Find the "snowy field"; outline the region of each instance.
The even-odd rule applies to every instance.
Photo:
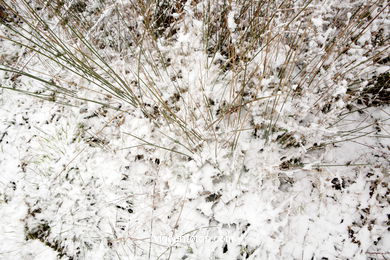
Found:
[[[390,8],[388,1],[354,0],[246,0],[179,0],[171,1],[111,0],[54,0],[4,0],[0,5],[0,259],[269,259],[390,259],[390,159],[390,43]]]

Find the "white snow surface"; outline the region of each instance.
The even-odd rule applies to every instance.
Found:
[[[185,14],[173,41],[159,40],[159,49],[170,58],[170,74],[152,75],[165,100],[171,100],[178,88],[183,90],[176,113],[190,128],[200,132],[204,139],[194,145],[184,136],[179,128],[160,119],[158,126],[138,110],[120,100],[85,90],[95,88],[88,81],[76,78],[61,69],[32,57],[29,65],[56,78],[61,75],[63,85],[115,107],[121,104],[121,112],[96,103],[77,101],[71,106],[45,101],[6,89],[0,89],[0,259],[292,259],[383,259],[390,257],[389,208],[390,105],[373,106],[356,113],[345,108],[347,104],[354,104],[354,110],[361,107],[348,99],[348,87],[356,77],[356,71],[342,68],[350,61],[364,61],[366,52],[372,50],[371,35],[382,27],[388,34],[389,22],[384,14],[370,26],[343,58],[331,64],[328,71],[322,70],[311,88],[303,89],[300,96],[284,99],[284,93],[296,88],[298,83],[283,85],[276,94],[274,86],[280,83],[279,73],[269,74],[280,69],[288,58],[290,47],[278,40],[271,49],[260,50],[247,69],[257,68],[258,75],[271,75],[254,79],[254,94],[257,98],[272,96],[271,102],[281,96],[276,106],[267,105],[267,109],[274,109],[278,114],[275,131],[266,139],[259,128],[270,125],[269,111],[264,113],[268,98],[250,104],[239,112],[220,118],[217,111],[233,100],[231,92],[240,90],[241,83],[234,83],[234,72],[226,72],[222,78],[218,61],[226,59],[220,53],[211,58],[203,49],[202,22],[195,13],[205,7],[187,2],[184,9]],[[328,23],[337,8],[351,8],[363,1],[347,1],[345,5],[333,0],[311,2],[312,22],[318,33],[307,46],[311,47],[304,56],[309,60],[319,57],[322,45],[336,32]],[[136,73],[136,61],[129,56],[122,57],[111,50],[111,64],[131,81]],[[1,57],[14,56],[22,63],[32,56],[24,49],[2,39],[0,43]],[[230,10],[227,16],[227,25],[234,41],[237,27],[237,12]],[[373,73],[389,73],[389,64],[377,64],[375,70],[360,74],[368,82]],[[110,17],[113,5],[97,20],[87,37],[93,38],[96,29]],[[41,88],[41,83],[22,76],[16,83],[33,90]],[[12,84],[9,74],[0,70],[1,85]],[[341,70],[346,72],[344,80],[336,82],[335,75]],[[211,131],[207,123],[216,121],[219,129]],[[181,77],[173,84],[171,77],[179,73]],[[206,98],[213,100],[214,105],[204,105]],[[153,74],[148,62],[143,70]],[[323,109],[330,101],[332,105],[328,112]],[[299,71],[298,65],[290,71],[294,74]],[[181,153],[176,153],[158,147],[165,147]],[[146,144],[133,136],[151,142]],[[124,6],[132,3],[117,1]],[[319,100],[324,92],[330,94]]]

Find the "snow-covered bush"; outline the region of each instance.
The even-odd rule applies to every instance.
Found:
[[[0,143],[8,137],[24,152],[13,160],[20,166],[17,177],[10,173],[2,182],[4,203],[24,203],[24,233],[26,241],[39,241],[54,250],[54,254],[64,258],[99,258],[246,259],[323,259],[363,257],[386,250],[386,229],[389,151],[388,133],[389,105],[389,8],[386,1],[288,1],[238,0],[78,1],[7,0],[0,2],[1,36],[0,72],[5,125]],[[13,91],[21,92],[44,100],[20,98]],[[25,133],[22,142],[11,134],[11,130]],[[33,246],[19,256],[33,252]],[[14,103],[18,105],[15,111],[9,110]]]

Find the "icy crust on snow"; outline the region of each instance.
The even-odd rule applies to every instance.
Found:
[[[149,74],[175,112],[192,128],[202,133],[205,141],[194,148],[195,152],[189,157],[145,144],[133,136],[147,140],[154,144],[187,154],[189,142],[176,126],[164,124],[164,119],[157,119],[158,126],[137,110],[109,96],[87,91],[97,86],[65,74],[61,84],[77,91],[78,95],[101,101],[123,110],[116,111],[97,104],[72,100],[73,107],[43,101],[2,89],[0,99],[0,170],[0,257],[6,259],[145,259],[279,259],[364,259],[389,251],[389,154],[388,121],[390,110],[389,106],[371,107],[360,113],[347,110],[349,81],[355,80],[356,71],[346,72],[345,81],[335,81],[338,71],[348,71],[350,62],[364,61],[366,52],[373,48],[370,34],[382,28],[388,33],[388,20],[380,16],[342,58],[333,64],[330,57],[327,71],[321,70],[317,81],[309,88],[302,89],[301,95],[271,108],[279,115],[274,132],[266,141],[261,129],[273,123],[266,100],[249,104],[242,112],[245,117],[240,121],[232,112],[220,119],[217,114],[233,101],[229,86],[239,92],[239,78],[231,70],[221,76],[219,64],[226,59],[221,53],[212,58],[203,51],[202,24],[195,15],[203,7],[187,4],[183,7],[186,13],[173,42],[158,40],[159,48],[170,60],[170,68],[159,75]],[[270,77],[255,77],[251,94],[256,98],[282,94],[291,87],[295,90],[299,82],[288,82],[275,92],[275,85],[280,83],[277,71],[284,63],[290,47],[278,40],[275,49],[260,51],[247,68]],[[339,31],[333,27],[336,16],[340,24],[347,24],[349,18],[334,15],[334,8],[352,8],[363,2],[328,2],[312,4],[312,25],[317,30],[299,59],[317,60],[324,44]],[[115,52],[121,46],[112,45],[109,55],[114,66],[132,81],[137,65],[132,55],[122,57]],[[7,73],[1,72],[3,84],[19,84],[30,90],[42,89],[41,85],[24,77],[12,81]],[[90,36],[99,35],[96,29],[105,24],[112,12],[112,7],[93,19]],[[18,57],[23,61],[25,51],[2,41],[1,45],[6,57]],[[64,70],[43,66],[34,56],[30,61],[36,70],[48,71],[48,75],[63,75]],[[376,71],[364,71],[359,75],[367,82],[374,73],[388,72],[388,65],[377,65]],[[237,13],[231,10],[228,15],[228,27],[234,38]],[[144,64],[143,77],[153,69],[143,56],[139,61]],[[235,149],[231,148],[238,124],[241,134]],[[207,122],[219,120],[219,130],[211,131]],[[300,70],[298,65],[291,70],[295,74]],[[153,103],[145,97],[153,113]],[[348,113],[339,121],[340,113]],[[324,92],[330,94],[320,99]],[[175,102],[177,92],[181,97]],[[329,103],[332,109],[324,109]]]

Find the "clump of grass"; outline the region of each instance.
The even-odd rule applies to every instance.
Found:
[[[144,146],[169,152],[190,159],[206,150],[206,158],[212,145],[217,159],[220,149],[235,151],[240,145],[241,134],[251,131],[250,141],[259,146],[270,144],[285,152],[275,170],[285,172],[307,167],[305,153],[322,153],[327,147],[369,136],[374,123],[318,136],[316,140],[304,135],[319,132],[316,123],[327,130],[342,123],[346,116],[369,107],[388,104],[388,69],[382,69],[387,65],[388,53],[384,31],[377,30],[370,37],[366,35],[377,20],[382,19],[388,7],[385,1],[367,1],[363,4],[351,3],[330,15],[322,16],[317,7],[322,3],[312,0],[292,1],[218,0],[169,1],[163,0],[142,1],[136,0],[130,3],[85,1],[46,1],[9,0],[0,2],[1,42],[20,47],[18,54],[4,58],[0,69],[6,78],[1,84],[1,88],[28,94],[48,101],[77,106],[84,102],[94,102],[107,109],[120,110],[121,117],[129,114],[147,118],[153,126],[153,140],[124,129],[122,133],[132,137],[138,143],[122,149]],[[50,227],[47,222],[26,230],[27,239],[38,239],[64,256],[67,252],[50,234]],[[89,144],[77,152],[77,156],[90,146],[105,147],[108,143],[98,135],[110,122],[90,138],[81,126],[73,138]],[[281,190],[288,190],[292,181],[282,172],[278,176]],[[313,164],[312,167],[337,167],[364,166],[369,164]],[[218,201],[221,194],[217,192],[205,197],[208,202]],[[255,250],[243,245],[241,255],[250,256]],[[135,160],[144,160],[144,154],[137,154]],[[238,165],[243,171],[248,173],[251,169]],[[113,106],[112,99],[119,102],[121,106]],[[226,151],[224,159],[235,153]],[[156,159],[156,164],[160,166],[160,159]],[[215,162],[214,167],[219,170],[219,165]],[[35,82],[30,87],[26,82]]]
[[[309,105],[314,109],[320,107],[315,113],[331,111],[334,100],[333,94],[341,82],[351,83],[351,75],[360,75],[359,70],[381,65],[388,49],[378,35],[372,40],[376,47],[361,61],[348,58],[373,22],[385,12],[386,6],[383,1],[369,1],[365,4],[346,8],[319,26],[312,21],[318,3],[312,0],[304,1],[164,1],[156,0],[147,4],[142,1],[136,1],[132,4],[96,4],[80,1],[69,3],[61,0],[28,2],[24,0],[2,1],[0,17],[3,28],[2,39],[22,47],[25,53],[39,61],[61,69],[63,73],[86,81],[102,95],[109,95],[123,103],[141,111],[156,127],[167,126],[173,133],[175,142],[182,143],[192,154],[211,138],[218,143],[218,135],[224,135],[234,149],[243,129],[250,127],[255,131],[260,131],[256,126],[261,125],[262,137],[268,141],[276,138],[274,129],[278,129],[280,120],[285,118],[284,107],[289,102],[312,95],[316,100]],[[184,87],[186,78],[177,64],[171,64],[176,54],[169,51],[183,33],[188,33],[190,19],[199,21],[201,25],[202,52],[207,55],[205,70],[216,70],[217,76],[207,83],[214,86],[202,86],[200,98]],[[81,96],[80,88],[62,87],[65,80],[59,73],[57,82],[41,71],[34,71],[33,66],[12,62],[3,65],[0,69],[13,77],[20,75],[38,81],[42,87],[42,91],[30,91],[20,86],[1,86],[52,101],[67,103],[64,99],[95,102],[111,106],[88,95]],[[376,100],[386,104],[386,87],[379,88],[379,84],[386,84],[382,78],[389,74],[383,73],[374,84],[361,93],[364,101],[372,91],[376,92]],[[225,86],[217,99],[208,93],[221,81]],[[322,42],[313,43],[313,39],[325,33],[330,27],[334,28]],[[118,67],[112,60],[124,59],[132,65],[125,68]],[[260,116],[262,120],[250,126],[249,121]],[[331,68],[332,64],[337,64],[338,68]],[[153,144],[145,139],[145,144]],[[91,89],[84,88],[89,94]],[[312,48],[318,53],[311,53]],[[171,94],[167,98],[166,91]],[[367,64],[376,61],[374,65]]]

